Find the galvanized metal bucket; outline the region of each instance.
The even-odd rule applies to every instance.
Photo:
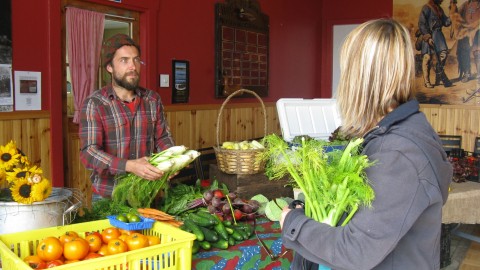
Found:
[[[30,230],[69,224],[75,216],[76,212],[80,207],[82,203],[79,201],[75,202],[74,198],[74,191],[66,188],[53,188],[50,196],[45,200],[40,202],[36,202],[32,204],[22,204],[15,202],[0,202],[0,234],[5,234]]]

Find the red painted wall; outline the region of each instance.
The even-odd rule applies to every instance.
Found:
[[[316,67],[316,57],[319,39],[317,29],[319,28],[321,9],[321,2],[316,0],[303,0],[301,6],[297,1],[279,0],[265,0],[260,2],[260,6],[263,12],[269,16],[270,24],[270,42],[269,97],[264,98],[264,101],[275,101],[282,97],[300,97],[311,98],[315,96],[316,82],[316,77],[319,73]],[[178,0],[174,1],[161,1],[158,18],[158,40],[158,67],[159,73],[171,75],[171,62],[175,59],[190,61],[190,104],[203,104],[220,103],[224,101],[214,98],[214,4],[219,1],[211,0],[193,1],[185,0]],[[157,88],[167,104],[171,102],[171,88]]]
[[[357,23],[367,19],[392,16],[392,1],[364,0],[343,0],[329,1],[307,0],[296,1],[286,0],[259,0],[261,8],[270,18],[270,72],[269,76],[270,95],[263,100],[270,103],[285,97],[312,98],[329,97],[331,92],[332,44],[332,28],[335,23]],[[84,0],[91,2],[137,10],[142,13],[141,17],[140,42],[143,56],[147,61],[147,67],[142,70],[142,82],[146,87],[157,90],[161,94],[166,105],[171,105],[171,88],[160,88],[158,77],[162,72],[171,75],[171,60],[178,59],[190,61],[190,104],[213,104],[224,102],[214,97],[214,5],[218,0],[123,0],[120,4],[105,0]],[[42,109],[51,111],[51,148],[52,180],[55,186],[62,186],[64,175],[62,107],[58,105],[62,102],[62,86],[61,31],[62,27],[61,14],[61,0],[12,0],[13,70],[38,71],[42,72]],[[235,102],[257,102],[256,99],[243,99]]]

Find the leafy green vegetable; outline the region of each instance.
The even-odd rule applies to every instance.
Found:
[[[78,223],[98,220],[105,219],[110,215],[117,215],[123,213],[135,212],[137,211],[123,204],[119,204],[115,202],[108,198],[103,198],[93,202],[91,209],[83,208],[84,214],[76,216],[72,223]]]
[[[283,199],[277,198],[277,199],[269,201],[266,205],[265,209],[265,213],[266,217],[272,221],[279,221],[281,216],[282,210],[285,206],[288,206],[288,202]]]
[[[326,141],[300,139],[300,143],[292,150],[288,143],[275,134],[266,136],[263,140],[266,149],[263,153],[261,159],[266,160],[265,174],[271,179],[280,179],[286,175],[290,176],[295,183],[302,191],[305,197],[305,214],[317,221],[336,227],[344,212],[349,214],[341,225],[347,224],[361,204],[369,206],[374,198],[374,193],[363,170],[375,164],[369,161],[367,155],[361,155],[359,149],[363,141],[360,137],[349,142],[344,150],[334,149],[330,152],[325,152],[325,147],[329,145]]]
[[[171,215],[178,215],[190,209],[188,206],[189,202],[203,197],[203,194],[199,185],[195,185],[195,186],[183,184],[179,184],[176,186],[168,189],[165,194],[165,200],[162,209],[165,212]]]
[[[149,159],[149,163],[165,172],[161,179],[154,181],[150,181],[143,178],[132,173],[123,174],[116,177],[117,184],[113,191],[112,197],[114,202],[122,204],[127,204],[135,208],[141,208],[150,207],[153,201],[161,189],[165,189],[167,182],[171,175],[182,169],[200,155],[200,153],[194,150],[187,150],[185,146],[173,146],[159,153],[152,155]]]

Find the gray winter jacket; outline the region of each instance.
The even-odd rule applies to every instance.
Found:
[[[376,165],[367,169],[367,175],[375,192],[375,199],[371,208],[361,208],[345,227],[332,227],[315,221],[305,216],[303,209],[296,209],[288,212],[283,225],[282,236],[283,244],[296,252],[291,269],[317,269],[319,264],[335,269],[384,269],[393,270],[418,269],[427,270],[440,268],[440,246],[442,207],[448,196],[448,189],[452,176],[452,168],[443,149],[438,136],[422,113],[416,100],[412,100],[400,106],[385,117],[378,126],[366,135],[363,152],[372,160],[377,160]]]

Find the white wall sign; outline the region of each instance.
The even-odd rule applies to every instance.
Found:
[[[26,110],[41,110],[41,72],[19,71],[15,71],[14,75],[15,79],[15,110],[19,111]]]

